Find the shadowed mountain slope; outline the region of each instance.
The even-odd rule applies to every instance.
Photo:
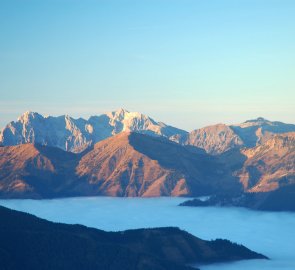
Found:
[[[98,189],[100,194],[115,196],[162,196],[201,195],[209,194],[221,190],[236,190],[240,189],[239,184],[231,177],[230,173],[219,164],[215,158],[206,154],[201,151],[185,147],[162,138],[156,138],[136,133],[123,133],[96,144],[93,150],[87,153],[81,160],[77,168],[77,174],[95,187],[96,193]]]
[[[194,195],[204,195],[220,191],[232,191],[240,190],[241,186],[215,158],[194,147],[185,147],[163,138],[136,133],[124,132],[96,144],[93,148],[78,154],[67,152],[57,148],[28,144],[0,148],[0,196],[4,198],[47,198],[71,196],[94,196],[98,195],[121,196],[171,196]]]
[[[104,270],[146,270],[150,269],[161,270],[183,270],[194,269],[184,265],[190,263],[209,263],[225,261],[248,259],[265,259],[266,257],[252,251],[241,245],[234,244],[226,240],[204,241],[184,231],[174,228],[141,229],[119,232],[107,232],[78,225],[69,225],[50,222],[36,217],[32,215],[8,209],[0,206],[0,238],[1,242],[0,255],[0,261],[1,269],[6,270],[26,269],[63,270],[67,269],[78,270],[99,269]]]
[[[238,179],[242,183],[245,193],[237,194],[216,194],[212,196],[206,201],[201,201],[197,199],[183,203],[186,206],[240,206],[258,210],[281,211],[295,211],[295,132],[290,133],[276,134],[270,139],[255,147],[247,149],[234,149],[222,154],[219,158]]]
[[[287,186],[295,183],[294,176],[295,158],[294,133],[278,134],[260,145],[250,149],[234,149],[217,156],[208,155],[204,151],[192,146],[181,146],[162,137],[155,137],[137,133],[124,132],[100,142],[93,147],[79,154],[64,151],[60,149],[46,146],[27,144],[5,147],[0,147],[0,197],[5,198],[49,198],[71,196],[95,196],[100,195],[123,196],[197,196],[223,193],[235,195],[243,190],[249,192],[271,191],[283,186]]]
[[[287,133],[274,135],[272,138],[253,148],[243,149],[240,151],[230,151],[220,156],[220,158],[234,173],[240,180],[243,185],[245,191],[252,192],[263,192],[275,190],[283,186],[295,184],[295,132]]]
[[[62,149],[30,144],[23,144],[23,145],[4,147],[0,147],[0,197],[19,198],[33,198],[56,197],[74,195],[74,193],[70,192],[76,179],[75,170],[79,156],[72,153],[63,151]]]

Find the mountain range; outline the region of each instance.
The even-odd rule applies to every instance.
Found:
[[[157,122],[151,118],[140,113],[128,111],[120,108],[119,110],[98,116],[92,116],[87,120],[81,118],[75,119],[67,115],[57,117],[47,116],[45,117],[35,112],[26,112],[15,121],[10,122],[0,133],[0,144],[6,146],[27,143],[34,143],[61,148],[66,151],[75,152],[80,152],[100,141],[125,131],[132,131],[155,136],[162,136],[176,141],[187,134],[187,132],[167,125],[161,122]]]
[[[228,194],[235,196],[244,192],[251,193],[263,193],[278,190],[286,190],[295,184],[295,125],[269,121],[261,118],[234,125],[219,124],[187,132],[156,121],[139,113],[134,113],[121,109],[114,112],[91,117],[87,120],[81,119],[73,119],[68,116],[52,117],[44,117],[39,114],[27,112],[16,121],[8,124],[2,131],[0,137],[0,198],[49,198],[69,196],[94,196],[98,195],[117,196],[197,196],[217,194]]]
[[[188,132],[154,120],[147,116],[137,112],[130,112],[124,109],[119,110],[107,113],[97,116],[92,116],[87,120],[81,118],[75,119],[67,115],[57,117],[47,116],[43,116],[35,112],[26,112],[15,121],[8,123],[0,133],[0,144],[7,146],[29,143],[34,143],[61,148],[66,151],[75,152],[82,152],[90,146],[100,141],[125,131],[136,132],[153,136],[160,136],[183,145],[192,145],[203,149],[210,154],[219,154],[234,148],[247,147],[253,147],[270,138],[273,134],[291,132],[295,132],[295,125],[269,121],[260,117],[254,120],[249,120],[243,123],[231,125],[218,124],[198,129]]]
[[[217,192],[221,189],[234,191],[240,188],[238,182],[231,176],[230,171],[223,167],[219,160],[201,150],[190,147],[180,145],[161,137],[154,137],[132,132],[124,132],[97,143],[91,148],[81,153],[71,153],[58,148],[35,144],[23,144],[15,146],[0,147],[0,197],[31,198],[46,198],[70,196],[93,196],[97,195],[120,196],[165,196],[206,195]]]

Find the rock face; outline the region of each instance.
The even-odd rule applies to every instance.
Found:
[[[231,176],[231,172],[223,168],[222,164],[215,158],[195,148],[182,146],[163,138],[136,133],[124,132],[100,142],[87,151],[79,154],[70,153],[57,148],[28,144],[0,148],[0,197],[24,197],[41,198],[71,196],[93,196],[98,195],[121,196],[168,196],[205,195],[221,191],[235,191],[240,190],[241,184]]]
[[[216,155],[225,152],[230,149],[242,146],[243,142],[239,136],[232,130],[232,128],[224,124],[218,124],[199,129],[190,132],[186,141],[185,144],[191,145],[199,147],[203,149],[208,153]]]
[[[1,247],[0,254],[1,268],[10,270],[25,269],[50,269],[63,270],[70,269],[74,270],[78,269],[125,270],[146,270],[150,269],[161,270],[184,270],[195,269],[185,265],[189,263],[209,263],[248,259],[266,259],[266,257],[250,250],[243,246],[232,243],[226,240],[205,241],[177,228],[166,228],[142,229],[119,232],[107,232],[78,225],[69,225],[50,222],[36,217],[32,215],[8,209],[0,206],[0,231]]]
[[[78,152],[86,148],[91,144],[91,140],[89,134],[86,129],[87,125],[87,121],[83,119],[78,119],[76,120],[68,116],[52,117],[44,117],[37,113],[27,112],[20,116],[16,122],[11,122],[4,128],[0,134],[0,143],[5,146],[17,145],[27,143],[36,143],[60,148],[69,151]]]
[[[280,133],[295,132],[295,125],[291,124],[287,124],[280,122],[276,121],[272,122],[261,117],[253,120],[249,120],[241,124],[232,125],[231,127],[235,132],[243,141],[245,147],[253,147],[260,144],[264,142],[270,138],[275,134]]]
[[[250,148],[261,144],[271,138],[276,134],[290,132],[295,132],[295,125],[291,124],[287,124],[280,122],[276,122],[269,121],[260,117],[253,120],[249,120],[243,123],[234,125],[230,125],[218,124],[195,130],[189,133],[184,141],[185,144],[192,145],[202,148],[208,153],[215,155],[221,154],[229,150],[244,147]]]
[[[86,120],[81,118],[75,119],[67,116],[51,117],[53,116],[45,117],[35,112],[27,112],[20,116],[16,122],[11,122],[4,128],[0,134],[0,145],[8,146],[29,143],[36,143],[60,148],[67,151],[76,152],[80,152],[97,142],[124,131],[134,131],[155,136],[163,136],[177,142],[179,137],[186,136],[187,132],[167,125],[163,123],[155,121],[149,117],[137,112],[130,112],[121,108],[119,110],[98,116],[93,116]]]
[[[247,158],[241,169],[237,171],[237,175],[243,185],[245,190],[249,192],[263,192],[275,190],[282,186],[295,184],[295,131],[290,133],[278,134],[261,144],[253,148],[241,150],[241,153]]]
[[[275,190],[283,186],[295,184],[295,132],[288,133],[278,134],[272,136],[271,138],[252,148],[234,149],[218,156],[219,160],[237,177],[242,184],[245,192],[265,192]]]

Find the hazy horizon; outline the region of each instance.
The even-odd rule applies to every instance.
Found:
[[[14,114],[16,118],[9,120],[6,122],[1,119],[0,120],[0,132],[9,122],[13,121],[16,121],[22,114],[29,111],[32,112],[36,112],[40,114],[45,117],[48,116],[52,116],[56,117],[65,115],[69,115],[71,117],[75,119],[81,118],[88,119],[92,116],[99,115],[106,113],[112,112],[117,110],[121,108],[115,108],[116,109],[111,109],[107,111],[98,111],[98,113],[88,114],[80,114],[82,115],[74,114],[72,115],[67,113],[59,114],[42,113],[42,109],[41,111],[26,110],[18,114]],[[192,128],[186,128],[181,126],[175,125],[169,122],[167,122],[152,116],[151,114],[145,114],[145,115],[150,117],[154,120],[159,122],[163,122],[166,124],[188,131],[192,131],[192,130],[220,123],[230,125],[234,124],[238,124],[249,120],[253,120],[262,117],[270,121],[276,121],[285,122],[280,119],[270,119],[263,116],[253,116],[252,118],[242,119],[238,122],[228,121],[210,122],[210,120],[208,123],[204,122],[204,125],[196,126],[192,126]],[[284,123],[288,124],[295,124],[295,122],[286,122]],[[134,112],[133,110],[129,110],[126,108],[122,108],[130,112]],[[137,111],[141,113],[143,112],[139,111]]]

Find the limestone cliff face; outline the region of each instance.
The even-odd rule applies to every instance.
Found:
[[[55,147],[71,152],[78,153],[82,152],[98,142],[123,132],[135,132],[157,137],[163,137],[183,145],[192,145],[204,149],[208,154],[217,155],[223,153],[229,150],[244,147],[253,147],[262,143],[279,133],[291,132],[295,132],[295,125],[269,121],[261,117],[253,120],[249,120],[243,123],[232,125],[218,124],[194,130],[189,133],[183,130],[158,122],[147,116],[138,112],[130,112],[124,109],[120,109],[115,111],[96,116],[91,116],[88,120],[80,118],[76,119],[66,115],[56,117],[50,116],[43,116],[34,112],[26,112],[15,121],[9,122],[0,133],[0,145],[9,146],[27,143],[33,143]]]
[[[177,141],[188,133],[184,130],[178,129],[160,122],[157,122],[149,117],[137,112],[130,112],[123,109],[96,116],[92,116],[87,120],[81,118],[75,119],[67,115],[57,117],[47,116],[43,116],[34,112],[26,112],[15,121],[10,122],[0,133],[0,145],[9,146],[27,143],[35,143],[59,148],[67,151],[79,153],[83,151],[95,143],[125,131],[133,131],[154,136],[162,136],[172,140]]]
[[[240,124],[231,125],[231,127],[234,131],[244,142],[244,146],[250,148],[258,145],[264,142],[272,137],[276,134],[291,132],[295,132],[295,124],[287,124],[282,122],[276,121],[270,121],[261,117],[258,118],[251,120],[246,121]]]
[[[240,124],[231,125],[219,124],[210,126],[192,131],[187,136],[185,140],[185,144],[192,145],[202,148],[208,153],[215,155],[221,154],[229,150],[242,148],[243,147],[251,148],[256,146],[262,144],[277,134],[289,132],[295,132],[295,125],[282,123],[277,121],[270,121],[260,117],[256,119],[246,121]]]
[[[277,189],[281,186],[295,184],[295,134],[294,132],[288,133],[276,135],[262,144],[250,149],[244,149],[241,153],[247,158],[243,165],[242,169],[237,172],[244,189],[250,192],[262,192],[271,191]]]
[[[233,148],[239,147],[243,145],[243,142],[239,136],[228,126],[224,124],[218,124],[195,130],[189,133],[188,138],[185,144],[197,146],[204,149],[208,153],[216,155],[227,151]]]

